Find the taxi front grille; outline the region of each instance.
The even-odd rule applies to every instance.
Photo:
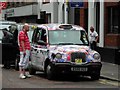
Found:
[[[78,52],[75,52],[71,53],[71,62],[76,62],[76,60],[79,60],[77,61],[82,60],[82,62],[86,62],[86,57],[85,53]]]

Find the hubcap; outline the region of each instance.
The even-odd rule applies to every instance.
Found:
[[[49,64],[47,67],[47,74],[51,72],[50,71],[51,68]]]

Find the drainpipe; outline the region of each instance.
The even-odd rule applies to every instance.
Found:
[[[63,10],[64,0],[58,0],[58,23],[63,23]]]
[[[68,22],[68,0],[64,0],[64,6],[65,18],[65,24],[69,23]]]
[[[100,43],[99,44],[100,47],[104,47],[104,0],[100,0],[100,27],[99,31],[100,29],[99,39]]]
[[[40,15],[42,3],[41,0],[37,0],[38,4],[37,8],[37,12],[38,16],[37,19],[40,19]]]
[[[95,14],[94,9],[94,0],[93,1],[89,1],[88,4],[88,35],[90,35],[90,28],[92,25],[95,29],[95,25],[94,23],[95,19],[94,21],[95,17],[95,16],[94,12]]]

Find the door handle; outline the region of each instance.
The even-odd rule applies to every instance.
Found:
[[[37,49],[34,49],[34,51],[37,51]]]

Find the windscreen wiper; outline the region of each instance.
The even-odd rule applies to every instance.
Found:
[[[74,45],[74,43],[60,43],[57,45]]]

